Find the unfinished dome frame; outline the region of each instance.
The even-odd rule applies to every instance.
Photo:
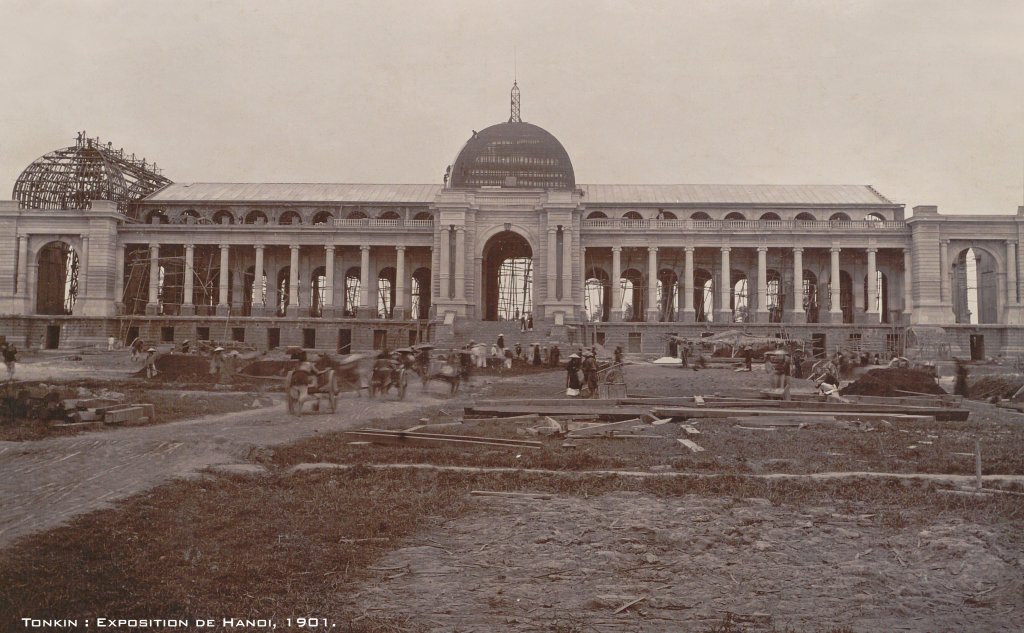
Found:
[[[105,144],[98,138],[87,138],[84,132],[79,132],[75,145],[50,152],[31,163],[20,175],[14,184],[13,197],[22,209],[47,209],[62,210],[91,208],[91,200],[107,200],[115,202],[120,213],[127,213],[130,204],[173,182],[162,175],[155,164],[128,154],[122,149],[114,149],[109,142]]]

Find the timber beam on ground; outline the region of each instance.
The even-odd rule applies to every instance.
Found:
[[[710,408],[684,407],[657,407],[652,410],[654,414],[660,417],[669,417],[677,419],[729,419],[768,416],[779,417],[784,416],[789,418],[805,420],[811,422],[825,418],[843,419],[848,420],[874,421],[878,420],[914,422],[921,421],[934,421],[935,417],[897,413],[861,412],[846,412],[788,411],[782,412],[777,409]]]
[[[512,402],[505,404],[490,404],[476,403],[465,408],[466,419],[478,416],[513,416],[533,413],[549,416],[561,416],[572,415],[613,420],[620,419],[637,418],[649,412],[651,407],[635,405],[608,405],[594,404],[584,401],[565,401],[561,404],[533,404],[529,401],[523,402]]]
[[[524,449],[542,449],[542,442],[535,441],[476,436],[441,434],[433,433],[371,429],[362,429],[354,431],[344,431],[343,433],[359,440],[368,441],[379,444],[431,447],[485,446]]]

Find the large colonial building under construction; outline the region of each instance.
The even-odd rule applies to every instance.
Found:
[[[1024,214],[947,216],[931,206],[915,206],[912,215],[868,185],[590,185],[577,182],[569,154],[552,134],[519,118],[518,89],[514,88],[511,120],[472,133],[440,183],[422,185],[173,183],[152,166],[83,134],[72,147],[51,152],[29,165],[16,182],[12,201],[0,202],[0,333],[19,344],[54,348],[106,342],[107,336],[167,343],[197,338],[244,341],[262,349],[288,345],[343,351],[400,346],[426,338],[440,342],[492,339],[500,331],[513,339],[625,345],[629,351],[662,351],[668,334],[698,337],[703,333],[737,329],[801,339],[821,351],[847,346],[880,352],[930,348],[939,354],[990,356],[1024,353],[1018,244],[1024,235]],[[534,332],[519,335],[519,320],[531,316]]]

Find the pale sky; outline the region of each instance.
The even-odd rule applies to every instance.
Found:
[[[51,150],[71,145],[79,129],[154,161],[176,182],[318,182],[441,183],[443,173],[471,132],[508,119],[509,91],[517,65],[524,118],[557,136],[572,158],[578,183],[870,184],[898,204],[938,204],[940,212],[1012,214],[1024,200],[1024,1],[966,0],[561,2],[208,1],[0,0],[0,197],[9,199],[15,178],[32,160]]]

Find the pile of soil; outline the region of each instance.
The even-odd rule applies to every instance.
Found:
[[[968,394],[971,399],[984,400],[994,397],[1002,399],[1010,399],[1024,384],[1024,377],[1020,374],[989,374],[968,380]]]
[[[170,353],[158,356],[155,360],[155,365],[158,372],[156,379],[169,381],[190,380],[215,383],[216,377],[210,374],[210,359],[203,356]],[[145,367],[134,375],[145,376]]]
[[[933,377],[927,372],[909,369],[887,368],[872,369],[856,381],[840,390],[841,395],[863,395],[889,397],[912,395],[905,392],[921,394],[934,394],[938,395],[947,393],[937,385]]]
[[[290,360],[259,360],[248,364],[239,372],[243,375],[252,376],[284,376],[298,365],[300,361]]]

